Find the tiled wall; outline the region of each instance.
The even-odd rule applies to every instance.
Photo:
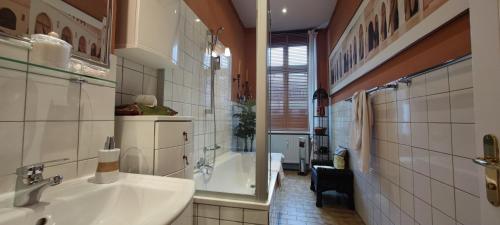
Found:
[[[370,164],[370,173],[364,174],[358,170],[358,151],[350,150],[352,164],[355,174],[355,199],[356,209],[367,225],[391,224],[396,225],[446,225],[450,224],[469,225],[480,225],[479,196],[479,179],[476,175],[478,169],[470,159],[475,157],[474,140],[473,90],[472,84],[471,61],[467,60],[413,79],[409,87],[401,83],[399,89],[380,91],[372,95],[375,122]],[[349,145],[352,107],[350,102],[338,102],[332,106],[333,136],[333,145]]]
[[[117,64],[117,71],[115,103],[117,105],[125,104],[129,104],[134,102],[136,96],[141,94],[148,95],[157,95],[158,71],[155,69],[142,65],[121,57],[118,57]]]
[[[269,215],[267,210],[261,210],[240,208],[219,206],[218,205],[194,204],[194,224],[197,225],[265,225],[269,224]]]
[[[116,104],[123,104],[133,103],[136,95],[143,94],[155,95],[164,101],[158,103],[172,108],[182,116],[192,116],[194,120],[194,150],[194,158],[196,162],[202,155],[203,146],[211,147],[214,143],[214,131],[213,114],[208,114],[204,111],[210,108],[210,89],[211,85],[210,66],[210,58],[207,51],[209,38],[207,26],[197,19],[193,11],[182,0],[181,11],[181,16],[179,28],[179,57],[177,61],[177,65],[163,70],[156,70],[125,59],[118,59],[117,73]],[[231,79],[231,57],[221,56],[221,69],[216,71],[215,80],[215,96],[217,139],[217,144],[222,147],[217,153],[222,154],[231,148],[232,124]]]
[[[35,72],[35,67],[12,67],[12,63],[3,60],[0,65],[0,193],[14,190],[16,176],[15,172],[16,168],[26,165],[47,161],[68,158],[63,162],[47,164],[44,174],[46,177],[58,174],[63,175],[65,180],[94,173],[97,163],[97,150],[103,147],[106,136],[114,135],[114,88],[86,83],[75,83],[66,78],[60,78],[61,73],[50,71],[42,75]],[[28,50],[4,44],[0,44],[0,55],[26,62],[28,58]],[[108,78],[114,80],[115,67],[113,65]]]

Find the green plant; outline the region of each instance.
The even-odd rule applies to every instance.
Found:
[[[253,142],[255,137],[256,115],[254,111],[255,101],[248,100],[236,106],[239,108],[238,113],[233,114],[233,118],[238,118],[239,120],[238,125],[233,129],[234,135],[244,140],[244,150],[245,152],[249,151],[248,146],[248,139],[250,139],[250,152],[253,148]]]

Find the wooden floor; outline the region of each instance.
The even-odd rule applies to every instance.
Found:
[[[315,193],[309,189],[310,185],[310,176],[299,176],[296,171],[285,171],[286,176],[283,187],[278,192],[277,198],[273,204],[272,221],[272,225],[362,225],[364,224],[355,211],[347,209],[345,198],[336,194],[335,192],[328,192],[324,194],[323,201],[324,205],[321,209],[315,206]]]

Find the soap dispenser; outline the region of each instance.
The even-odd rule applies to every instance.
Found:
[[[96,171],[95,178],[95,182],[99,184],[105,184],[112,183],[118,180],[119,174],[119,161],[120,149],[115,148],[115,144],[114,137],[107,137],[105,144],[104,149],[99,150],[98,155],[98,165]]]

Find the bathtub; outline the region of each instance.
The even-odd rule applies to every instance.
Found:
[[[246,195],[254,195],[255,191],[255,153],[243,153],[227,152],[217,157],[214,168],[203,171],[195,170],[193,178],[196,184],[196,190]]]
[[[272,210],[271,206],[276,196],[277,187],[276,185],[278,176],[283,158],[282,153],[271,153],[271,159],[269,163],[270,179],[268,197],[267,201],[259,201],[255,200],[255,175],[256,157],[254,153],[227,152],[217,157],[213,172],[211,169],[206,173],[195,170],[193,178],[196,184],[196,192],[194,198],[194,204],[195,220],[200,224],[206,224],[210,222],[222,221],[234,224],[243,224],[244,222],[254,224],[270,224],[271,220],[269,215]],[[229,218],[223,217],[229,214],[236,216]],[[251,221],[243,218],[252,218],[257,221]]]

